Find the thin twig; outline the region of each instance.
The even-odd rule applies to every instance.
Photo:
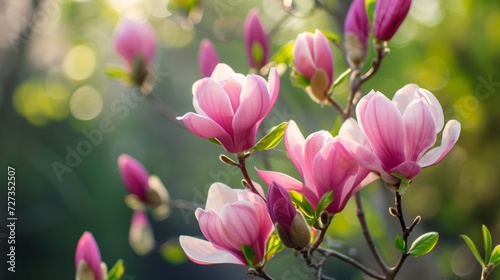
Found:
[[[238,166],[242,173],[245,180],[250,188],[250,190],[254,193],[258,195],[265,201],[267,200],[257,191],[257,190],[253,183],[253,182],[250,177],[247,170],[245,161],[248,156],[243,153],[239,153],[237,154],[238,162]]]
[[[323,241],[325,235],[331,222],[332,218],[330,215],[328,218],[327,224],[326,222],[320,230],[320,233],[318,237],[314,243],[311,246],[309,250],[309,254],[312,255],[314,252],[320,245]]]
[[[361,201],[360,193],[359,192],[355,194],[355,198],[357,209],[357,216],[361,226],[363,235],[372,254],[376,261],[378,265],[385,274],[389,269],[380,255],[376,247],[369,231]]]
[[[334,250],[321,247],[320,247],[316,249],[321,254],[326,257],[330,257],[330,256],[334,257],[351,265],[360,270],[367,275],[375,279],[382,280],[386,279],[385,278],[384,276],[378,274],[357,261],[352,258]]]

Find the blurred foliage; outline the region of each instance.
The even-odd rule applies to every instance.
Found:
[[[166,221],[152,223],[160,248],[145,257],[136,256],[128,245],[128,229],[132,211],[124,205],[125,190],[119,178],[116,160],[119,154],[127,153],[139,159],[152,173],[160,176],[173,197],[204,204],[209,184],[220,181],[239,188],[241,177],[237,170],[219,163],[217,156],[224,150],[196,137],[162,117],[147,100],[134,99],[134,92],[123,84],[105,76],[105,66],[122,64],[113,49],[113,30],[120,17],[129,14],[148,20],[156,32],[159,48],[154,62],[158,80],[152,92],[180,115],[192,110],[191,85],[198,78],[197,49],[202,38],[211,38],[222,61],[243,73],[248,71],[242,39],[243,21],[251,7],[259,8],[267,30],[272,32],[272,52],[276,51],[302,31],[318,28],[341,34],[343,17],[348,6],[347,1],[320,1],[338,16],[334,20],[324,9],[310,10],[310,1],[303,0],[292,15],[285,12],[278,1],[231,1],[227,0],[183,1],[153,0],[46,0],[0,1],[0,131],[0,155],[3,170],[12,165],[17,171],[16,206],[17,224],[16,257],[17,279],[36,279],[43,275],[55,279],[71,279],[74,274],[74,254],[76,243],[84,230],[92,231],[99,245],[104,260],[109,266],[123,258],[126,279],[191,279],[241,279],[246,277],[246,269],[238,266],[201,266],[186,262],[174,241],[180,234],[201,235],[192,212],[176,209]],[[391,49],[378,74],[362,88],[364,93],[374,88],[390,96],[406,83],[414,83],[433,92],[441,102],[447,119],[457,118],[462,124],[462,133],[457,146],[441,163],[422,172],[404,197],[405,214],[408,220],[420,214],[423,218],[412,238],[430,230],[439,232],[440,238],[435,250],[427,256],[410,261],[403,267],[401,279],[479,279],[480,267],[459,235],[466,234],[474,240],[482,240],[478,229],[483,223],[489,227],[495,245],[500,242],[500,172],[500,125],[500,72],[500,6],[498,1],[484,0],[413,0],[410,15],[389,45]],[[282,122],[294,118],[305,135],[320,129],[332,130],[336,114],[332,108],[317,106],[307,95],[291,85],[288,70],[281,79],[282,87],[276,106],[261,127],[261,133]],[[374,183],[362,192],[369,227],[383,255],[395,262],[398,252],[392,242],[399,228],[387,211],[394,199],[384,187]],[[350,202],[344,212],[335,217],[329,235],[331,245],[360,258],[363,263],[373,264],[360,234],[354,203]],[[272,258],[267,271],[278,279],[303,279],[308,270],[286,250]],[[298,179],[298,174],[286,157],[284,146],[280,144],[274,151],[254,152],[248,164],[264,169],[269,163],[275,170],[287,172]],[[325,272],[344,280],[353,273],[352,268],[336,260],[330,260]],[[335,72],[339,76],[347,67],[340,48],[334,48]],[[345,100],[348,88],[344,82],[335,89],[335,99]],[[68,166],[61,175],[54,171],[54,162]],[[2,239],[0,262],[6,262]],[[7,214],[2,210],[0,216],[2,226]],[[0,200],[6,201],[6,191],[1,191]],[[500,279],[500,273],[494,273],[489,279]],[[360,274],[352,279],[365,279]]]

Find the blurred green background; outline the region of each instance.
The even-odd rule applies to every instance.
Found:
[[[175,210],[166,221],[152,222],[158,247],[167,241],[169,261],[157,250],[144,257],[136,255],[127,243],[131,211],[124,203],[126,192],[118,174],[116,160],[119,154],[128,153],[142,162],[152,174],[160,176],[172,197],[204,204],[208,186],[217,180],[238,188],[242,176],[216,159],[222,150],[162,117],[148,100],[133,102],[128,99],[133,92],[124,84],[105,76],[105,66],[122,64],[113,47],[113,30],[120,17],[129,14],[148,20],[155,31],[158,45],[154,66],[158,78],[153,93],[179,115],[192,110],[191,86],[199,77],[197,55],[200,39],[209,38],[214,42],[222,62],[230,64],[237,72],[248,73],[248,68],[242,39],[243,21],[248,11],[255,6],[259,10],[267,30],[272,32],[272,52],[304,30],[322,28],[341,34],[343,19],[350,1],[321,1],[336,17],[321,8],[310,10],[314,1],[302,0],[292,15],[284,11],[280,1],[207,0],[187,12],[182,6],[192,6],[198,1],[164,0],[44,0],[1,0],[0,5],[0,150],[3,189],[0,193],[0,233],[6,233],[7,166],[16,167],[16,274],[6,271],[6,239],[0,239],[0,279],[73,279],[75,245],[84,231],[91,231],[100,247],[103,260],[110,268],[119,258],[124,260],[126,271],[124,279],[246,279],[246,269],[235,265],[200,266],[187,261],[178,252],[176,241],[180,234],[199,236],[200,232],[192,212]],[[430,255],[416,259],[410,258],[401,271],[401,279],[479,279],[480,268],[459,235],[466,234],[479,243],[482,223],[490,227],[495,245],[500,243],[500,109],[500,2],[492,0],[415,0],[408,17],[389,45],[391,52],[383,62],[380,72],[362,88],[364,93],[376,89],[390,96],[406,83],[414,83],[433,92],[442,104],[446,119],[457,119],[463,124],[460,140],[451,153],[437,166],[424,170],[404,197],[405,216],[409,221],[418,214],[424,219],[412,236],[431,230],[440,232],[440,242]],[[282,89],[275,107],[261,127],[262,133],[275,124],[294,118],[305,135],[321,129],[331,130],[337,113],[331,108],[318,106],[301,90],[290,85],[289,70],[281,78]],[[370,228],[383,255],[393,264],[398,256],[392,241],[399,227],[386,210],[393,202],[389,191],[376,183],[362,191]],[[354,205],[350,202],[345,211],[336,217],[329,234],[341,251],[350,253],[368,265],[375,266],[361,236]],[[266,270],[276,279],[310,279],[307,269],[286,249],[272,259]],[[273,169],[299,176],[281,146],[267,155]],[[337,260],[330,260],[325,271],[337,279],[368,279]],[[85,149],[84,155],[59,177],[54,173],[54,161],[65,165],[69,154],[78,149]],[[82,146],[88,135],[99,131],[101,121],[108,119],[113,128],[87,150]],[[338,76],[347,68],[340,49],[334,48],[335,69]],[[348,88],[344,85],[336,89],[336,98],[344,103]],[[261,154],[257,154],[248,165],[266,168]],[[499,270],[489,279],[500,279]],[[112,109],[120,105],[121,114]]]

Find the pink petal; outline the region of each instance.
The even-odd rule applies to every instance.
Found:
[[[461,126],[459,122],[455,120],[449,120],[443,130],[443,134],[441,142],[441,145],[432,149],[423,156],[418,162],[421,167],[425,167],[433,165],[441,161],[445,157],[455,144],[458,140],[460,134]]]
[[[401,114],[402,116],[409,105],[410,103],[416,99],[416,91],[420,88],[415,84],[407,84],[398,90],[395,94],[392,99],[393,102],[399,110]]]
[[[401,175],[402,175],[409,180],[411,180],[417,176],[421,171],[422,168],[415,162],[411,161],[407,161],[390,170],[392,174],[392,172],[396,172]]]
[[[399,111],[391,101],[381,93],[377,92],[369,99],[364,111],[360,111],[358,116],[360,126],[367,138],[373,151],[381,161],[386,170],[394,167],[405,161],[405,131],[402,117]]]
[[[225,80],[231,75],[235,73],[231,67],[226,64],[222,63],[217,64],[217,65],[212,73],[211,78],[217,81],[221,81]]]
[[[223,86],[224,90],[229,98],[232,106],[233,112],[236,112],[238,108],[240,105],[240,96],[242,88],[242,86],[246,78],[246,77],[241,74],[234,74],[230,76],[229,76]]]
[[[348,151],[350,151],[353,156],[358,162],[360,166],[369,170],[377,173],[381,175],[388,174],[384,170],[382,164],[375,154],[367,147],[347,138],[339,137],[339,140]]]
[[[303,160],[302,148],[305,142],[305,140],[302,134],[294,120],[290,120],[285,131],[284,137],[284,141],[286,148],[288,154],[290,159],[298,170],[300,174],[303,174],[302,165]]]
[[[208,211],[213,211],[218,214],[219,214],[225,204],[229,203],[233,203],[238,201],[238,192],[232,189],[223,183],[217,182],[212,184],[209,188],[207,196],[207,200],[205,210]]]
[[[293,53],[294,64],[298,72],[310,80],[314,74],[316,67],[311,53],[312,49],[309,46],[309,41],[312,43],[314,39],[312,34],[308,32],[305,32],[298,35],[295,42]]]
[[[232,134],[232,122],[234,114],[229,98],[223,88],[221,84],[210,78],[204,78],[194,83],[193,88],[194,99],[202,112],[197,112],[200,114],[202,113],[220,125],[228,134]]]
[[[247,264],[240,260],[232,254],[230,252],[217,249],[209,242],[204,240],[188,236],[181,235],[179,238],[180,245],[190,260],[198,264],[204,265],[229,263],[243,265]]]
[[[434,119],[436,125],[436,129],[435,134],[437,134],[442,130],[444,123],[444,116],[442,108],[439,102],[435,96],[430,92],[426,89],[420,88],[417,92],[423,96],[426,100],[429,103],[427,104]]]
[[[330,84],[333,83],[333,57],[328,39],[325,36],[322,32],[316,29],[314,36],[314,57],[313,57],[316,68],[323,69],[326,73],[329,79]]]
[[[296,191],[303,195],[311,204],[311,205],[316,206],[319,200],[318,196],[315,192],[315,189],[309,188],[303,184],[301,182],[286,174],[277,172],[260,170],[256,168],[255,169],[257,173],[267,185],[269,185],[274,182],[279,184],[288,191]]]
[[[209,118],[205,116],[203,116],[190,112],[181,117],[176,118],[179,120],[182,120],[186,126],[191,132],[200,137],[208,139],[212,138],[216,138],[222,145],[226,150],[233,153],[235,149],[232,138],[230,136],[221,126]]]
[[[360,144],[367,144],[367,141],[365,136],[361,130],[357,122],[357,121],[352,118],[349,118],[343,123],[339,131],[338,136],[341,137],[345,138],[350,139]]]
[[[406,158],[407,160],[416,162],[429,148],[433,146],[436,141],[435,124],[434,119],[425,100],[419,99],[412,102],[407,108],[403,116],[406,134]]]
[[[358,186],[354,189],[353,194],[357,193],[359,190],[375,181],[380,178],[380,175],[376,174],[377,173],[370,172],[361,182]]]
[[[125,185],[129,191],[131,193],[137,196],[141,201],[146,201],[146,193],[149,188],[148,182],[149,174],[142,164],[138,161],[132,157],[126,154],[121,154],[118,158],[118,163],[120,174]]]
[[[269,108],[267,112],[271,111],[271,110],[275,103],[278,97],[280,89],[280,77],[277,72],[276,68],[272,67],[269,73],[268,80],[268,91],[270,95],[270,97]]]
[[[92,271],[97,280],[101,280],[102,276],[101,269],[101,257],[100,253],[99,248],[91,232],[86,232],[83,233],[78,242],[75,255],[75,267],[78,268],[80,262],[84,261],[88,265]]]
[[[235,248],[239,248],[243,245],[250,246],[254,243],[258,236],[259,230],[254,206],[251,202],[245,201],[241,201],[231,204],[226,204],[221,211],[221,217],[222,229],[229,243],[233,245]]]
[[[219,214],[212,211],[206,211],[202,209],[198,208],[195,212],[196,217],[198,221],[200,229],[205,237],[213,244],[226,249],[230,250],[234,250],[239,251],[238,247],[234,248],[230,242],[226,238]]]
[[[323,131],[319,131],[313,133],[306,138],[305,144],[303,147],[303,151],[304,159],[302,165],[303,171],[302,175],[304,180],[304,184],[312,188],[314,187],[315,183],[313,172],[313,163],[314,159],[322,148],[326,145],[327,141],[328,142],[334,139],[329,132]]]

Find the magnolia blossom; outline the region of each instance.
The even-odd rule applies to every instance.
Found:
[[[334,201],[327,207],[326,211],[332,214],[342,211],[350,197],[369,182],[367,177],[369,171],[359,167],[358,163],[348,150],[344,147],[340,140],[341,136],[334,138],[328,131],[319,131],[312,134],[305,139],[294,121],[291,120],[286,129],[284,138],[286,149],[291,160],[302,176],[303,183],[285,174],[277,172],[257,170],[258,174],[267,184],[271,184],[273,181],[279,184],[289,191],[296,191],[303,195],[315,209],[317,208],[319,201],[323,195],[329,191],[333,191]],[[362,181],[367,178],[363,184]]]
[[[75,255],[75,266],[77,269],[76,276],[76,280],[105,280],[107,277],[107,271],[106,267],[104,263],[102,263],[100,252],[97,244],[93,236],[90,232],[84,232],[78,242]]]
[[[377,39],[387,41],[391,39],[398,29],[399,27],[406,17],[409,11],[411,4],[412,0],[377,0],[375,10],[373,26],[374,24],[374,34]]]
[[[299,250],[307,246],[310,242],[311,236],[309,227],[300,211],[297,210],[293,204],[289,194],[282,186],[274,182],[269,187],[267,200],[266,203],[268,212],[280,238],[285,246]]]
[[[209,39],[202,39],[199,50],[199,66],[202,77],[210,77],[217,64],[219,63],[219,58],[217,53],[212,43]]]
[[[365,6],[365,0],[353,0],[346,16],[344,27],[345,46],[347,53],[347,57],[351,65],[356,68],[364,61],[366,55],[368,38],[370,31],[370,26]]]
[[[392,173],[397,173],[411,180],[419,174],[422,168],[433,165],[442,160],[458,140],[460,132],[460,123],[455,120],[448,121],[443,131],[444,120],[443,111],[437,99],[432,93],[413,84],[408,84],[396,92],[392,101],[380,92],[372,91],[361,99],[357,107],[356,114],[359,124],[352,119],[342,125],[345,131],[349,130],[352,135],[356,135],[357,140],[348,140],[342,141],[352,152],[361,165],[380,175],[387,184],[397,185],[401,180]],[[443,129],[442,139],[439,146],[433,148],[437,140],[437,136]]]
[[[190,131],[200,137],[210,139],[216,139],[229,153],[236,153],[246,151],[254,145],[258,127],[265,117],[271,110],[278,96],[280,86],[278,73],[273,67],[269,74],[268,82],[258,75],[244,75],[236,73],[226,64],[218,64],[212,74],[210,78],[204,78],[194,83],[192,90],[194,96],[193,103],[196,113],[190,112],[176,119],[182,120]]]
[[[210,186],[205,209],[198,208],[195,213],[201,230],[207,240],[186,236],[180,236],[180,244],[189,259],[198,264],[210,264],[229,263],[254,266],[264,259],[267,240],[273,228],[272,223],[266,210],[266,204],[260,196],[248,190],[234,190],[221,183],[215,183]],[[250,264],[241,249],[245,246],[255,252]],[[258,188],[262,190],[258,184],[254,183]]]
[[[329,42],[325,35],[320,30],[315,30],[315,34],[308,32],[303,32],[297,36],[293,50],[293,60],[296,72],[308,79],[310,86],[308,92],[312,99],[320,103],[325,99],[328,91],[333,83],[333,77],[334,73],[333,66],[333,58]]]
[[[151,62],[154,56],[156,46],[154,32],[148,24],[128,18],[123,18],[118,24],[115,31],[114,39],[115,49],[122,57],[130,68],[133,66],[135,60],[142,57],[145,68]]]
[[[244,38],[246,51],[249,64],[252,68],[259,69],[263,67],[266,63],[268,58],[269,46],[269,42],[268,38],[261,21],[257,10],[253,8],[249,13],[245,21],[244,30]]]

